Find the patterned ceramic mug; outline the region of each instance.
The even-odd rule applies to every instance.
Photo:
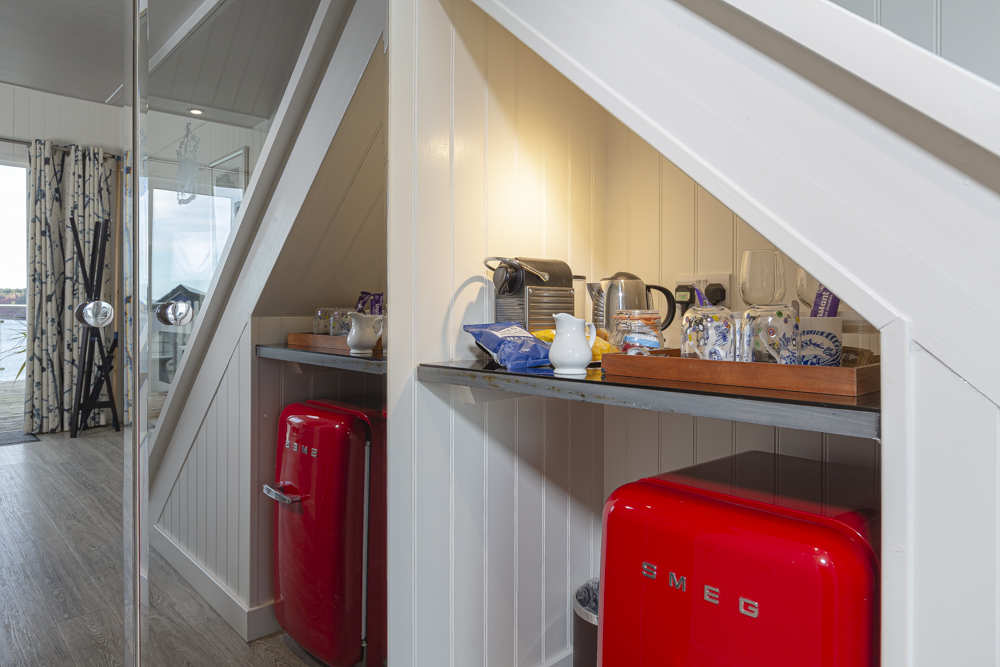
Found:
[[[842,350],[842,318],[836,317],[801,317],[800,322],[800,341],[799,348],[801,365],[826,366],[840,366]]]

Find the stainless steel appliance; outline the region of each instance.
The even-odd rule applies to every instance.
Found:
[[[651,310],[655,309],[651,291],[655,290],[663,294],[667,301],[667,311],[660,324],[660,330],[666,329],[674,319],[676,308],[674,296],[668,289],[655,285],[647,285],[636,275],[625,272],[619,272],[608,278],[604,279],[597,283],[586,283],[593,301],[592,320],[597,327],[610,331],[614,330],[613,318],[617,310]]]
[[[556,328],[553,315],[557,313],[574,314],[574,295],[573,280],[586,278],[573,275],[569,266],[563,261],[532,258],[517,258],[489,257],[484,260],[484,265],[493,272],[495,296],[494,322],[517,322],[530,332]],[[490,262],[496,262],[497,266],[491,266]]]

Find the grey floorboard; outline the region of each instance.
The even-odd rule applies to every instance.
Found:
[[[0,515],[0,567],[4,567],[23,563],[24,559],[21,551],[18,546],[18,542],[15,537],[4,518]]]
[[[102,609],[58,624],[58,628],[63,639],[74,659],[77,667],[123,667],[124,659],[123,643],[124,639],[122,621],[109,609]]]
[[[72,664],[72,657],[55,624],[41,593],[24,563],[14,566],[0,569],[0,663],[6,667],[37,667]]]
[[[48,515],[41,509],[23,512],[16,511],[11,507],[12,503],[7,503],[5,498],[0,497],[0,516],[5,520],[13,538],[18,544],[28,541],[52,537],[58,534],[56,527]]]
[[[42,434],[40,442],[0,447],[0,667],[40,666],[81,667],[122,665],[124,653],[123,607],[124,595],[122,518],[122,455],[125,435],[108,428],[84,431],[74,440],[66,434]],[[147,655],[149,667],[182,667],[186,665],[210,667],[314,667],[318,664],[281,633],[247,644],[165,560],[150,549],[150,629]],[[18,560],[4,568],[6,552],[8,561]]]
[[[106,606],[106,602],[79,561],[61,536],[27,542],[21,546],[28,569],[37,585],[54,620],[58,622],[71,619],[100,609]]]
[[[54,517],[52,521],[70,549],[79,560],[87,574],[93,577],[123,571],[122,562],[122,541],[120,535],[110,535],[88,512],[81,511]]]

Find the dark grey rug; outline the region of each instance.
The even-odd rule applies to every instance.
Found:
[[[38,438],[32,434],[26,434],[16,430],[14,431],[8,431],[0,432],[0,446],[18,444],[38,441]]]

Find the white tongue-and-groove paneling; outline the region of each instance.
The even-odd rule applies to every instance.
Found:
[[[489,255],[550,257],[566,260],[578,274],[601,274],[603,253],[593,239],[603,237],[604,112],[467,0],[444,3],[423,0],[412,5],[421,31],[412,51],[395,44],[389,51],[391,92],[413,78],[417,98],[404,102],[390,96],[390,152],[405,147],[406,159],[416,159],[407,177],[390,181],[390,207],[404,199],[409,203],[389,219],[389,341],[390,665],[569,665],[572,589],[598,573],[603,499],[603,407],[532,397],[469,406],[451,386],[413,383],[413,363],[475,356],[474,346],[461,325],[492,320],[492,289],[481,260]],[[391,12],[390,21],[400,20],[413,33],[410,19]],[[392,108],[413,103],[394,119]]]
[[[974,345],[957,344],[953,323],[930,304],[947,303],[954,312],[978,312],[985,331],[998,329],[998,314],[982,307],[980,295],[1000,286],[994,249],[1000,245],[999,158],[900,102],[721,2],[699,3],[573,0],[476,0],[496,19],[714,196],[857,308],[889,340],[881,349],[884,365],[882,466],[884,523],[882,664],[982,664],[996,661],[998,592],[994,580],[1000,558],[990,509],[971,519],[959,508],[958,498],[995,510],[999,478],[994,459],[1000,380],[995,361]],[[390,163],[390,290],[417,275],[422,252],[413,243],[430,224],[422,197],[441,199],[441,191],[424,194],[421,169],[427,156],[424,94],[446,95],[448,60],[430,57],[428,43],[446,49],[449,33],[434,21],[452,19],[455,4],[400,0],[392,3]],[[394,290],[397,311],[413,317],[390,333],[414,344],[390,363],[400,371],[389,379],[391,425],[400,440],[390,449],[390,470],[398,494],[412,498],[423,489],[408,445],[417,442],[412,364],[429,359],[418,337],[430,328],[415,319],[421,296],[411,290],[405,296]],[[421,644],[446,645],[449,636],[420,635],[415,612],[420,601],[416,584],[425,572],[411,515],[390,495],[390,557],[399,570],[390,577],[390,595],[401,594],[390,628],[394,664],[424,664]],[[970,550],[977,556],[959,577],[940,576],[967,561]],[[870,58],[883,57],[876,35],[865,46]],[[977,466],[975,474],[959,475],[962,466]],[[800,442],[795,447],[815,450],[816,443]],[[886,32],[886,47],[901,42]],[[699,422],[695,446],[703,444]]]
[[[0,137],[28,141],[37,139],[50,140],[60,145],[75,144],[83,146],[95,146],[115,154],[121,154],[121,139],[119,128],[121,110],[115,107],[33,90],[14,85],[0,83]],[[10,159],[27,162],[29,147],[0,141],[0,159]]]

